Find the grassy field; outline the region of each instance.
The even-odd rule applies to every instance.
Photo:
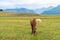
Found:
[[[31,34],[31,27],[29,22],[30,18],[34,18],[30,16],[31,17],[25,16],[27,17],[0,17],[0,40],[60,40],[60,17],[59,19],[60,15],[59,17],[55,17],[54,15],[54,19],[51,15],[52,18],[48,17],[45,17],[35,16],[33,17],[39,18],[43,21],[42,22],[37,24],[36,28],[38,28],[36,30],[37,32],[35,36]]]
[[[0,40],[60,40],[60,19],[58,18],[41,18],[42,20],[42,22],[37,24],[36,29],[37,27],[37,32],[35,36],[34,37],[31,33],[31,27],[29,21],[29,19],[32,17],[0,17]],[[40,17],[35,17],[38,18]]]

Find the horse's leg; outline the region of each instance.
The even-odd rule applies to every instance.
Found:
[[[36,29],[34,25],[32,24],[31,23],[32,33],[33,34],[35,34],[36,33]]]
[[[34,24],[33,29],[33,34],[37,33],[36,32],[36,26]]]
[[[36,32],[36,28],[34,24],[31,24],[32,32],[32,34],[35,34]]]
[[[31,23],[32,32],[33,34],[34,29],[33,28],[33,24]]]

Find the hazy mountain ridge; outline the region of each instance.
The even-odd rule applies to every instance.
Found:
[[[31,13],[42,14],[60,14],[60,6],[56,6],[58,7],[51,7],[45,8],[33,9],[21,8],[9,9],[4,10],[4,11],[13,12],[20,12]]]
[[[38,13],[43,13],[45,11],[49,10],[53,8],[51,5],[50,7],[46,8],[42,8],[34,10]]]
[[[35,13],[35,11],[25,8],[17,8],[15,9],[7,9],[4,11],[11,12],[20,12],[31,13]]]
[[[45,11],[41,14],[60,14],[60,5],[50,10]]]
[[[50,10],[52,8],[45,8],[33,9],[21,8],[17,8],[13,9],[6,9],[3,11],[12,12],[20,12],[31,13],[41,14],[43,12],[47,10]]]

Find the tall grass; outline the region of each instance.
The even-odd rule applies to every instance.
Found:
[[[58,18],[50,19],[52,18],[48,19],[50,18],[44,19],[46,18],[40,18],[42,19],[42,23],[38,23],[36,27],[37,29],[36,30],[37,32],[35,36],[31,34],[31,27],[29,22],[30,18],[33,18],[31,17],[0,17],[0,40],[60,40],[60,19],[59,18],[57,19]],[[39,18],[41,17],[37,17],[35,18]]]

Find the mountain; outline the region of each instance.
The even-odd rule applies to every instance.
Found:
[[[47,8],[43,8],[33,9],[21,8],[10,9],[6,9],[3,11],[10,12],[19,12],[30,13],[35,13],[33,14],[37,13],[35,14],[40,14],[44,12],[45,11],[49,10],[53,8],[52,6],[51,6]]]
[[[41,14],[60,14],[60,5],[50,10],[45,11]]]
[[[35,11],[29,9],[23,8],[17,8],[13,9],[7,9],[3,11],[12,12],[20,12],[31,13],[35,13]]]
[[[49,10],[53,8],[51,5],[50,7],[46,8],[40,8],[35,10],[37,14],[38,13],[43,13],[45,11]]]

